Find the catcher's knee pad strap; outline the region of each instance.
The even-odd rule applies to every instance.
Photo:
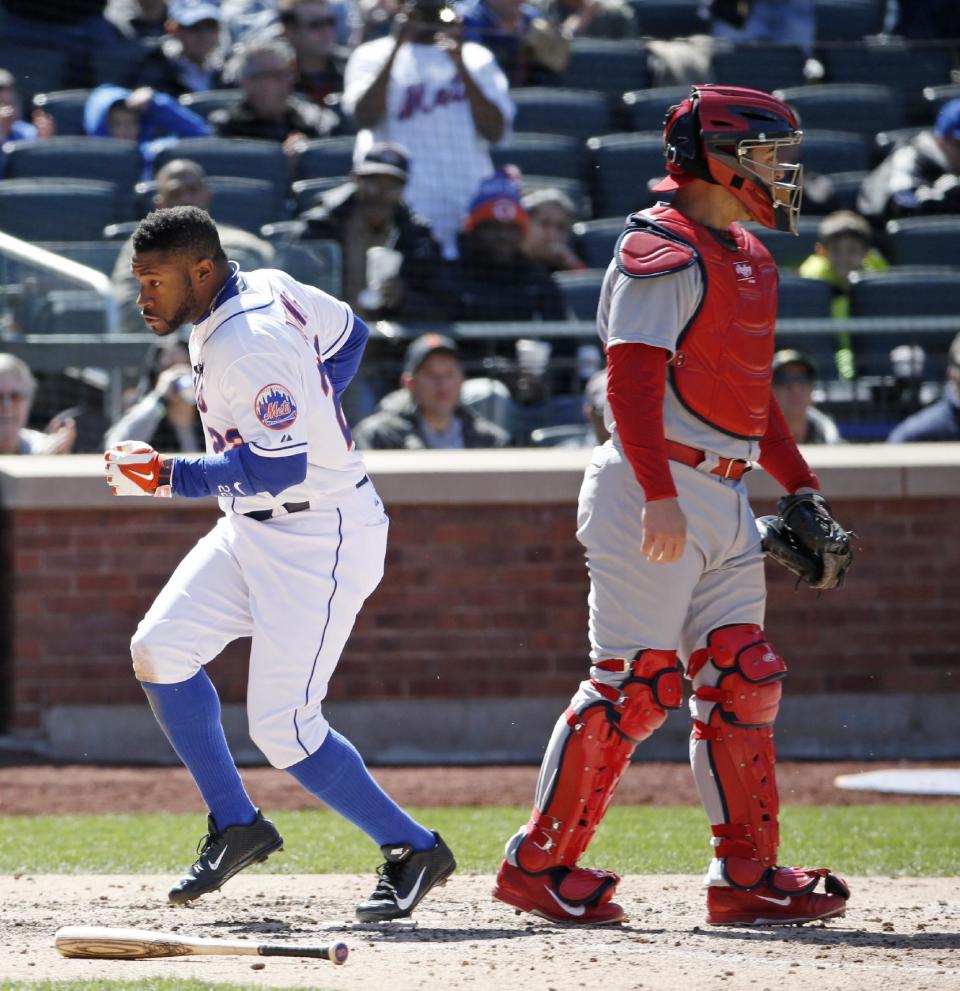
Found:
[[[546,755],[545,769],[554,761],[548,789],[540,795],[515,854],[517,865],[529,873],[538,873],[560,865],[573,867],[594,836],[637,743],[649,736],[665,721],[668,709],[679,708],[682,703],[682,670],[673,651],[643,650],[634,661],[620,659],[599,662],[596,666],[607,672],[622,670],[627,676],[618,689],[595,681],[585,683],[599,700],[565,711],[563,733],[555,733],[550,745],[557,753]]]
[[[749,889],[761,883],[767,871],[775,864],[779,841],[778,810],[779,804],[775,773],[775,753],[772,725],[779,706],[781,691],[780,682],[786,673],[786,665],[766,639],[760,626],[741,624],[712,632],[705,650],[695,652],[689,663],[697,680],[715,683],[699,684],[694,693],[699,702],[713,703],[706,721],[694,720],[694,740],[708,748],[710,765],[722,805],[724,822],[713,826],[716,855],[724,860],[724,873],[732,885]]]

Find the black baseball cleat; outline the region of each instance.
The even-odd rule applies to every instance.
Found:
[[[389,921],[408,917],[431,889],[446,882],[457,866],[454,856],[440,836],[434,831],[436,843],[432,850],[416,851],[409,845],[386,845],[381,848],[386,861],[378,870],[379,879],[375,891],[356,907],[356,917],[361,922]]]
[[[208,832],[198,846],[199,857],[186,873],[169,891],[169,901],[175,904],[185,904],[209,892],[218,890],[226,881],[245,868],[255,863],[265,861],[270,854],[282,850],[283,839],[273,824],[258,809],[256,819],[250,825],[235,825],[218,832],[213,817],[208,814]]]

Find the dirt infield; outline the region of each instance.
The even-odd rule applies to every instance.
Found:
[[[0,896],[7,939],[0,941],[0,979],[62,981],[74,978],[139,981],[155,975],[209,981],[228,980],[266,988],[335,988],[344,991],[406,991],[495,988],[499,991],[541,991],[603,986],[619,989],[794,991],[816,989],[851,991],[896,986],[897,991],[956,991],[960,986],[960,899],[953,879],[852,879],[854,895],[847,917],[825,925],[780,929],[711,928],[703,925],[703,897],[699,878],[683,876],[625,877],[620,890],[632,921],[616,928],[580,930],[556,927],[515,913],[490,898],[491,877],[458,875],[421,905],[416,922],[362,926],[352,921],[352,906],[370,888],[370,877],[249,875],[235,877],[220,894],[208,896],[189,909],[167,907],[164,900],[170,876],[0,877]],[[347,942],[351,956],[341,969],[320,961],[272,958],[251,963],[251,957],[195,957],[148,961],[61,960],[51,945],[55,929],[65,924],[121,926],[277,942]]]

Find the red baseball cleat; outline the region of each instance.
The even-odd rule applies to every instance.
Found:
[[[609,925],[625,921],[626,916],[621,906],[610,900],[620,877],[608,871],[578,868],[557,867],[541,874],[531,875],[505,860],[500,867],[492,894],[496,898],[515,907],[518,912],[528,912],[555,923],[589,926]]]
[[[850,892],[846,882],[826,869],[786,868],[775,868],[769,879],[756,889],[746,891],[730,887],[710,886],[707,892],[707,924],[761,926],[795,925],[844,915]],[[824,880],[825,893],[813,893],[821,876]]]

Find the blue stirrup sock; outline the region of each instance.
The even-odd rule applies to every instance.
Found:
[[[156,718],[174,749],[192,776],[219,830],[235,825],[249,825],[256,819],[257,811],[246,792],[227,742],[222,725],[220,702],[215,687],[202,667],[195,675],[186,681],[174,684],[141,683]]]
[[[417,850],[432,850],[436,843],[434,835],[414,820],[389,797],[373,778],[353,744],[331,728],[323,743],[313,754],[286,769],[305,789],[362,830],[380,846],[391,844],[409,844]]]

